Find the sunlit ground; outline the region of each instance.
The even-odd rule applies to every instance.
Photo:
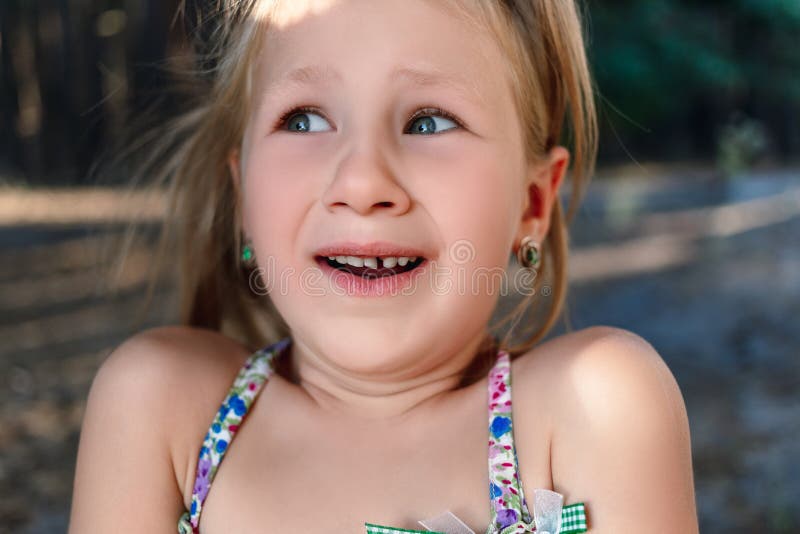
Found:
[[[795,323],[800,311],[800,172],[789,170],[761,172],[723,183],[702,169],[645,167],[631,170],[605,169],[609,179],[595,181],[571,231],[569,318],[574,330],[599,323],[629,328],[651,342],[672,369],[683,392],[691,422],[698,503],[702,533],[738,531],[799,532],[800,458],[800,333]],[[98,365],[113,347],[140,328],[174,321],[173,291],[163,286],[142,325],[132,324],[144,291],[144,270],[151,260],[151,244],[135,245],[131,259],[111,294],[104,279],[102,248],[134,216],[156,225],[163,209],[163,196],[98,189],[72,190],[34,190],[0,187],[0,381],[0,532],[53,532],[65,530],[79,428],[88,387]]]

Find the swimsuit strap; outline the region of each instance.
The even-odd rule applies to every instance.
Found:
[[[491,521],[486,534],[498,533],[529,532],[531,528],[533,519],[528,510],[518,470],[517,457],[513,435],[511,384],[511,365],[509,352],[500,350],[496,362],[488,374],[488,386],[489,439],[488,444],[489,485]]]
[[[501,350],[488,378],[489,416],[489,489],[491,505],[491,521],[485,534],[506,534],[534,532],[534,519],[528,509],[519,474],[517,456],[514,441],[512,417],[511,370],[510,354]],[[588,528],[586,511],[584,502],[563,505],[561,516],[561,526],[559,530],[560,534],[577,534],[586,532]]]
[[[179,530],[182,534],[197,533],[201,511],[215,475],[233,438],[247,415],[255,399],[274,371],[274,361],[292,341],[288,337],[255,352],[245,361],[215,416],[205,437],[199,454],[190,510],[183,514],[179,522]]]

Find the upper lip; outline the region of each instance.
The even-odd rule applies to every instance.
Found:
[[[373,257],[378,256],[401,257],[428,257],[428,254],[422,249],[417,247],[398,244],[385,241],[375,241],[364,243],[359,243],[351,241],[343,241],[326,245],[319,248],[315,251],[315,255],[322,256],[358,256]]]

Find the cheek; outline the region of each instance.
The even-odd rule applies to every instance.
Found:
[[[448,173],[446,185],[430,195],[436,204],[428,208],[437,222],[444,240],[449,248],[457,241],[462,254],[469,253],[474,257],[475,266],[490,267],[505,267],[510,250],[510,243],[516,229],[513,223],[517,206],[515,188],[516,172],[507,166],[497,166],[498,158],[477,155],[462,159]],[[448,254],[452,256],[456,252],[448,250]]]
[[[252,238],[260,256],[264,257],[268,255],[278,258],[290,258],[293,253],[293,239],[302,223],[302,218],[308,207],[309,199],[313,198],[313,185],[309,180],[299,179],[309,174],[293,164],[289,167],[286,158],[270,158],[265,155],[254,156],[249,162],[243,200],[243,221],[247,232]]]
[[[297,136],[286,133],[281,135],[275,134],[271,139],[258,139],[257,135],[253,133],[246,169],[246,178],[245,191],[248,197],[245,202],[261,210],[268,207],[273,211],[279,212],[294,205],[303,205],[303,200],[309,198],[324,182],[329,173],[325,166],[335,155],[336,146],[333,139],[325,139]]]

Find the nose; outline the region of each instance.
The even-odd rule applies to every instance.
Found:
[[[333,180],[328,186],[323,196],[323,201],[330,212],[348,207],[361,215],[367,215],[377,211],[383,212],[389,215],[401,215],[409,210],[411,203],[409,196],[388,167],[386,162],[375,157],[368,157],[363,154],[351,154],[351,156],[340,165]]]

